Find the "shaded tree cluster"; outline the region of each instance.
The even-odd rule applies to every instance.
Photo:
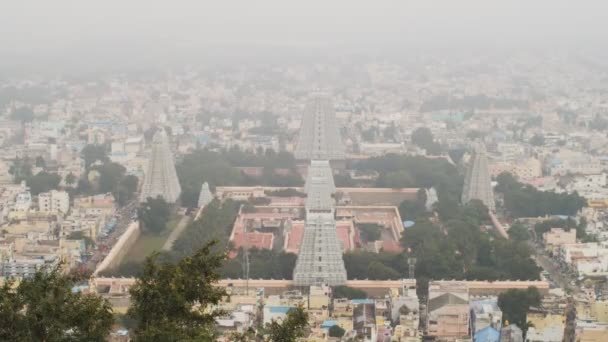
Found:
[[[292,253],[280,252],[264,249],[254,249],[249,249],[249,277],[253,279],[292,279],[293,273],[298,255]],[[222,265],[221,272],[223,278],[239,279],[245,277],[244,271],[245,269],[243,253],[245,252],[241,249],[236,257],[228,260]]]
[[[193,207],[197,205],[199,193],[203,182],[208,182],[212,187],[230,185],[235,186],[240,185],[245,186],[249,185],[286,186],[300,186],[304,183],[302,177],[297,173],[295,160],[292,154],[285,152],[276,153],[272,150],[260,151],[262,153],[255,153],[243,151],[237,148],[226,150],[214,151],[207,149],[197,150],[185,156],[176,166],[177,172],[182,189],[181,199],[182,205]],[[234,167],[263,167],[261,178],[255,178],[245,175]],[[276,168],[288,169],[289,173],[285,175],[280,175],[275,172]]]
[[[480,95],[466,96],[459,98],[455,98],[448,95],[437,95],[423,102],[420,108],[420,112],[427,112],[444,110],[449,109],[456,109],[469,110],[480,109],[501,108],[505,109],[516,108],[520,108],[524,109],[529,107],[529,103],[527,101],[508,98],[503,98],[489,97],[480,93]]]
[[[536,287],[530,287],[525,290],[515,289],[511,289],[499,295],[498,300],[498,304],[502,311],[503,315],[503,322],[508,322],[511,324],[515,324],[522,329],[525,334],[530,325],[527,320],[527,312],[530,307],[540,307],[541,295]]]
[[[411,137],[412,143],[421,148],[425,150],[430,155],[438,155],[442,153],[442,148],[440,144],[436,142],[432,133],[428,127],[422,127],[417,129],[413,132]]]
[[[51,341],[106,341],[107,336],[114,321],[110,304],[107,300],[92,294],[71,291],[74,286],[86,279],[86,275],[73,273],[65,275],[58,268],[40,270],[31,277],[22,279],[17,286],[10,278],[0,288],[0,341],[22,341],[26,342]]]
[[[576,193],[558,193],[551,191],[541,191],[529,185],[525,185],[519,182],[509,173],[504,173],[500,174],[496,179],[498,183],[495,190],[503,195],[505,208],[510,215],[517,218],[522,217],[537,217],[549,215],[562,215],[575,216],[579,210],[587,205],[587,201]]]
[[[145,202],[143,202],[137,210],[137,213],[139,221],[142,226],[142,230],[158,234],[167,228],[167,224],[169,221],[171,213],[171,206],[160,196],[154,198],[149,197]]]

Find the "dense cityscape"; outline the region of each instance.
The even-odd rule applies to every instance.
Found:
[[[343,341],[608,342],[608,211],[608,66],[600,55],[575,51],[523,49],[456,53],[419,52],[383,56],[378,53],[291,58],[206,61],[75,73],[4,72],[0,71],[0,341]]]

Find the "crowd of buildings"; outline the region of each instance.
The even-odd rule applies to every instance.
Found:
[[[375,341],[387,337],[407,341],[420,339],[418,300],[411,288],[394,289],[383,299],[346,300],[332,297],[330,289],[313,283],[345,284],[346,276],[343,263],[336,261],[336,253],[355,245],[352,226],[341,222],[364,220],[362,208],[342,208],[335,205],[367,200],[378,194],[345,189],[337,200],[329,160],[366,158],[389,153],[432,155],[437,154],[411,141],[412,133],[423,126],[430,130],[444,158],[458,165],[457,152],[472,148],[471,140],[484,141],[474,147],[466,179],[483,179],[466,185],[462,200],[481,199],[491,210],[495,209],[490,178],[510,171],[519,181],[544,191],[577,192],[589,201],[576,220],[586,219],[586,233],[597,242],[579,242],[574,231],[555,227],[541,237],[552,258],[580,280],[608,275],[608,231],[604,226],[608,205],[606,133],[608,101],[591,86],[601,86],[602,78],[582,65],[553,60],[528,73],[513,71],[512,62],[469,61],[450,70],[443,62],[415,62],[409,67],[382,61],[362,66],[296,65],[250,71],[239,67],[226,70],[222,77],[208,70],[189,69],[150,79],[118,74],[93,81],[63,80],[8,80],[0,82],[0,89],[42,89],[43,96],[13,98],[0,110],[0,277],[27,277],[43,266],[79,267],[97,263],[117,239],[113,233],[131,213],[124,213],[111,193],[73,195],[80,179],[99,181],[81,154],[86,145],[106,146],[108,159],[125,167],[126,174],[139,177],[140,200],[159,194],[174,204],[182,191],[175,170],[174,160],[200,147],[287,151],[311,163],[304,192],[309,196],[296,204],[306,211],[305,219],[287,230],[285,249],[300,253],[294,276],[298,286],[311,286],[309,294],[245,296],[224,304],[233,313],[217,323],[226,332],[283,316],[289,307],[304,304],[313,318],[311,337],[323,339],[335,323],[351,333]],[[426,304],[425,333],[439,338],[476,340],[477,333],[487,342],[498,336],[519,336],[518,327],[502,324],[495,297],[472,297],[466,284],[431,282]],[[576,285],[584,293],[577,297],[581,331],[605,331],[606,319],[602,287]],[[535,328],[529,330],[528,340],[557,341],[563,333],[564,304],[530,313]],[[34,193],[26,177],[22,182],[18,160],[40,161],[31,166],[31,174],[50,173],[61,177],[56,189]],[[377,218],[395,238],[375,244],[375,250],[394,248],[404,225],[398,214]],[[312,105],[307,99],[312,86],[311,77],[319,77],[322,85],[330,84],[333,101],[317,94]],[[262,191],[261,197],[268,197],[261,187],[238,189],[217,189],[215,196],[222,198]],[[232,237],[236,242],[249,241],[249,232],[238,224],[245,214],[236,221]],[[204,207],[213,196],[205,182],[198,203]],[[275,240],[261,236],[260,243],[272,249]],[[563,68],[572,71],[576,78],[561,77]],[[386,196],[412,196],[396,189]],[[262,313],[256,312],[261,297],[265,305]],[[300,244],[289,244],[289,237],[299,237]],[[579,87],[579,79],[585,79],[590,88]],[[352,72],[353,80],[342,78],[346,71]],[[273,198],[279,208],[289,206]],[[472,72],[484,65],[486,71]]]

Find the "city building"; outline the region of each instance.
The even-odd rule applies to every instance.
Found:
[[[476,341],[478,332],[489,327],[495,329],[498,334],[502,326],[502,312],[498,306],[498,301],[497,297],[488,297],[484,298],[476,298],[471,300],[469,304],[471,313],[470,315],[471,327],[471,331]]]
[[[67,214],[70,208],[70,201],[69,194],[64,191],[51,190],[51,191],[44,193],[40,193],[38,196],[38,205],[40,211],[55,212],[65,214]]]
[[[427,323],[428,335],[432,336],[438,339],[448,339],[467,338],[469,335],[470,324],[469,291],[466,282],[435,282],[431,281],[429,284],[429,289],[427,309]]]

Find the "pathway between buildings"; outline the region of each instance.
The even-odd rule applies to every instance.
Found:
[[[170,234],[168,238],[162,248],[163,251],[169,251],[172,247],[175,240],[180,236],[182,232],[186,227],[189,221],[189,217],[188,215],[184,215]]]

